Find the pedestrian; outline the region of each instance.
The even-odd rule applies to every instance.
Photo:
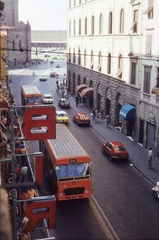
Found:
[[[20,169],[18,165],[15,167],[14,173],[15,171],[16,177],[16,183],[18,183],[19,179]]]
[[[150,146],[149,148],[148,151],[149,149],[148,154],[148,167],[151,171],[153,169],[152,166],[152,158],[153,154],[152,149]]]
[[[22,200],[28,199],[27,198],[27,194],[23,189],[20,195],[19,194],[19,199]],[[22,214],[24,210],[24,203],[26,202],[21,202],[21,210]]]
[[[39,196],[37,194],[37,193],[33,187],[31,186],[27,192],[27,197],[28,199]]]
[[[81,102],[81,98],[79,94],[78,99],[78,106],[80,106]]]
[[[19,143],[16,143],[15,145],[15,149],[14,150],[15,154],[18,154],[16,155],[20,154],[20,150]],[[21,156],[16,156],[17,163],[19,163],[20,157]]]
[[[20,147],[20,154],[22,154],[21,158],[21,162],[22,166],[25,166],[26,164],[26,154],[25,156],[26,152],[26,149],[23,143],[24,142],[21,142]]]
[[[21,234],[20,239],[23,240],[29,240],[28,235],[23,231]]]
[[[28,172],[28,167],[27,166],[23,166],[21,169],[22,182],[26,181],[27,176]]]
[[[95,110],[93,110],[91,114],[92,116],[92,121],[95,122]]]
[[[94,122],[96,122],[98,117],[98,111],[99,110],[95,109],[95,115]]]
[[[110,119],[110,115],[108,115],[110,114],[106,115],[105,119],[107,128],[109,128]]]
[[[76,96],[76,107],[78,107],[78,96]]]
[[[35,75],[34,70],[33,71],[32,75]]]

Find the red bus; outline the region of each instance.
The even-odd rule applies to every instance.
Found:
[[[90,157],[82,147],[66,126],[62,124],[56,124],[56,139],[46,140],[40,142],[40,150],[43,154],[44,170],[48,179],[51,188],[56,197],[57,200],[67,200],[85,198],[89,198],[92,193],[92,162]]]

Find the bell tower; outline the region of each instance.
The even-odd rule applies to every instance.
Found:
[[[5,5],[4,8],[4,12],[6,15],[6,21],[5,25],[9,26],[10,27],[18,27],[19,25],[19,20],[18,5],[18,0],[3,0]]]

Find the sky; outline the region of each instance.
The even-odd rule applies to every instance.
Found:
[[[32,30],[59,30],[59,29],[63,30],[67,30],[67,0],[19,0],[19,21],[24,21],[22,22],[26,23],[28,19],[29,22]]]

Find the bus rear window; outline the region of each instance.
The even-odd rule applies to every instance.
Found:
[[[31,104],[35,104],[36,103],[41,104],[42,100],[42,98],[40,97],[30,97],[26,99],[26,103],[29,104],[27,103]]]
[[[88,163],[81,163],[77,164],[76,162],[76,164],[60,165],[55,167],[57,177],[60,178],[71,177],[82,176],[91,174],[90,171],[90,164]]]

